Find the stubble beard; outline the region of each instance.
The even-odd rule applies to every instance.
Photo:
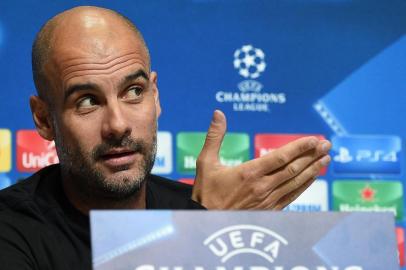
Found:
[[[77,191],[90,199],[95,199],[97,198],[107,200],[126,200],[140,191],[152,169],[156,154],[156,131],[154,131],[152,141],[150,144],[140,139],[134,139],[128,136],[118,139],[112,139],[104,142],[93,149],[90,154],[85,154],[80,147],[69,147],[61,140],[56,140],[57,149],[63,175],[67,176]],[[142,156],[135,169],[138,173],[135,175],[129,175],[112,179],[105,176],[102,171],[97,169],[95,165],[102,155],[114,147],[124,147]],[[117,172],[129,170],[129,165],[116,168]]]

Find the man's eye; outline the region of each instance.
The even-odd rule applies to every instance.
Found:
[[[129,100],[137,100],[141,98],[142,97],[143,89],[144,88],[138,87],[131,87],[126,93],[124,96],[124,99]]]
[[[91,108],[96,105],[97,105],[96,101],[93,97],[89,96],[83,97],[85,98],[80,99],[76,106],[77,106],[78,109],[86,109]]]

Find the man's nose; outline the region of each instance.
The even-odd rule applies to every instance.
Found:
[[[114,138],[121,138],[127,135],[131,134],[131,127],[126,119],[126,115],[124,114],[122,109],[118,101],[114,101],[107,105],[106,106],[102,130],[102,134],[103,138],[109,139]]]

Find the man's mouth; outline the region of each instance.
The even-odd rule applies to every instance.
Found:
[[[135,162],[137,152],[132,150],[126,149],[113,149],[109,151],[100,156],[100,160],[108,167],[114,168],[129,165]]]

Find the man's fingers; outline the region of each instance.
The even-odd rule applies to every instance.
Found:
[[[287,181],[276,188],[274,190],[272,193],[273,199],[275,201],[280,201],[285,195],[295,191],[296,190],[301,190],[302,186],[306,184],[309,180],[314,179],[318,176],[320,169],[328,165],[331,159],[329,155],[325,155],[319,159],[309,166],[299,174],[293,178]]]
[[[226,119],[224,113],[219,110],[215,110],[208,131],[203,148],[199,156],[199,161],[217,162],[220,149],[226,130]]]
[[[321,157],[327,154],[331,147],[331,142],[324,140],[326,141],[321,141],[319,145],[313,150],[311,150],[293,160],[292,162],[272,173],[267,181],[269,182],[269,188],[273,189],[281,184],[286,181],[293,178],[307,168],[308,166]]]
[[[254,169],[256,173],[260,176],[265,175],[274,171],[279,168],[283,167],[299,156],[308,151],[315,148],[319,144],[319,140],[315,137],[311,136],[301,138],[287,144],[259,158],[249,161],[245,163],[245,169],[250,170]]]
[[[310,187],[310,186],[316,179],[316,177],[312,179],[310,179],[305,183],[298,189],[293,191],[289,194],[286,195],[281,198],[273,208],[273,210],[281,210],[283,209],[289,204],[296,200],[306,189]]]

